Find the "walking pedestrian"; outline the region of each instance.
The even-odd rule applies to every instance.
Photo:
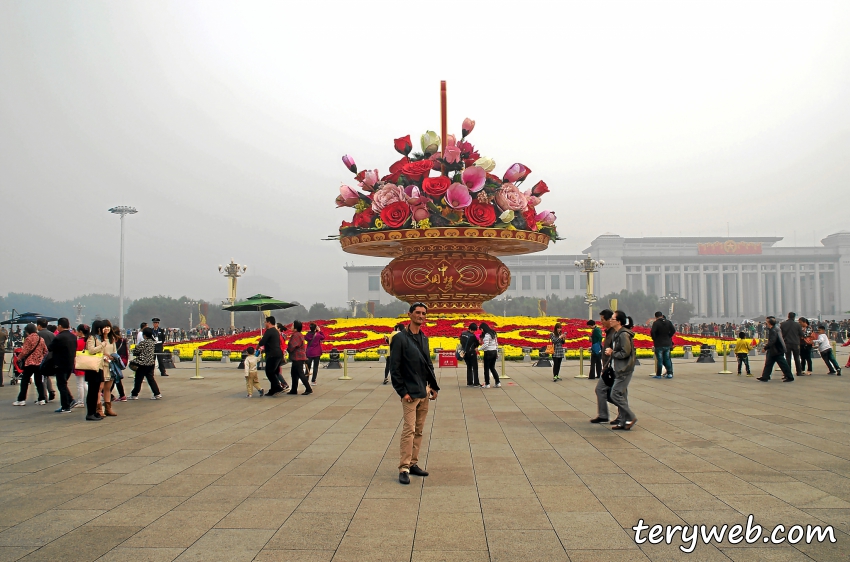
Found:
[[[762,382],[769,382],[775,365],[779,366],[784,376],[782,382],[794,382],[794,377],[786,359],[786,351],[785,344],[775,317],[769,316],[766,320],[766,328],[768,337],[768,341],[765,346],[766,357],[762,376],[756,379]]]
[[[468,330],[463,332],[460,337],[461,350],[466,369],[467,387],[479,387],[480,385],[478,370],[478,348],[480,343],[475,333],[478,329],[478,325],[474,322],[469,325]]]
[[[671,352],[673,344],[672,338],[675,333],[675,328],[670,321],[665,318],[662,312],[658,311],[655,314],[655,320],[651,329],[651,335],[655,349],[656,367],[656,374],[654,378],[658,379],[662,379],[662,367],[666,369],[666,378],[673,378],[673,366],[671,356]]]
[[[502,387],[495,366],[498,354],[498,342],[496,333],[488,324],[482,322],[480,329],[482,333],[482,339],[481,348],[483,352],[483,366],[485,382],[483,388],[490,388],[490,373],[492,373],[496,389]]]
[[[113,326],[113,332],[116,337],[116,353],[113,359],[120,360],[121,364],[120,372],[129,364],[129,347],[124,332],[117,326]],[[113,400],[126,403],[127,399],[123,384],[123,374],[122,378],[114,377],[114,386],[119,393],[118,398]],[[117,365],[117,361],[112,363]]]
[[[48,351],[44,358],[40,367],[40,372],[47,395],[47,402],[55,401],[55,390],[51,378],[54,374],[53,355]],[[45,345],[48,349],[55,336],[54,332],[48,328],[48,321],[44,318],[37,318],[37,328],[39,337],[44,341]]]
[[[591,343],[590,352],[590,373],[588,378],[591,380],[601,376],[602,370],[602,348],[603,334],[600,328],[594,320],[588,320],[587,326],[591,328],[590,343]]]
[[[552,347],[553,371],[553,382],[557,382],[561,380],[559,375],[560,369],[564,356],[563,344],[565,343],[565,338],[562,333],[562,325],[558,322],[553,326],[553,330],[550,336],[550,340]]]
[[[0,326],[0,387],[4,387],[3,372],[4,364],[5,362],[6,346],[8,338],[8,332],[4,326]]]
[[[141,322],[140,327],[136,335],[136,337],[135,341],[136,345],[140,344],[144,339],[143,330],[148,326],[147,322]]]
[[[301,395],[309,395],[313,392],[308,379],[304,371],[304,366],[306,362],[306,342],[301,332],[303,325],[300,320],[293,320],[293,332],[289,340],[287,347],[291,362],[291,378],[292,380],[291,389],[287,394],[297,395],[298,385],[299,380],[305,385],[305,392]]]
[[[164,347],[163,347],[167,337],[167,331],[160,327],[160,318],[156,317],[152,318],[153,326],[152,330],[155,347],[156,358],[159,369],[160,375],[164,377],[168,376],[163,360]]]
[[[816,336],[812,327],[806,317],[800,317],[798,321],[802,331],[802,336],[800,344],[800,349],[801,371],[799,375],[812,376],[812,361],[813,343]]]
[[[37,395],[36,405],[45,405],[47,402],[40,366],[47,351],[46,345],[37,332],[36,326],[30,323],[26,325],[24,331],[25,337],[18,360],[23,366],[23,373],[20,379],[20,386],[17,400],[12,405],[25,407],[30,379],[34,379]]]
[[[153,333],[153,328],[146,327],[141,330],[142,340],[133,350],[134,357],[133,362],[138,366],[135,372],[133,389],[131,391],[130,400],[137,400],[142,386],[143,381],[147,380],[148,385],[152,393],[151,400],[157,400],[163,398],[154,376],[156,359],[156,344]]]
[[[253,347],[248,347],[246,351],[247,355],[244,362],[245,377],[246,381],[247,398],[252,398],[253,390],[255,387],[262,398],[264,392],[259,383],[258,376],[258,359],[255,355],[255,351]]]
[[[613,425],[619,425],[620,421],[619,413],[615,420],[609,422],[609,412],[608,403],[610,395],[610,386],[600,374],[599,378],[596,385],[595,392],[597,399],[597,416],[589,421],[592,423],[610,423]],[[604,309],[599,314],[599,326],[606,332],[602,346],[603,350],[612,347],[615,331],[611,324],[614,312],[609,309]],[[602,363],[603,373],[611,363],[612,357],[603,352]]]
[[[796,320],[796,313],[790,312],[787,317],[787,319],[780,324],[780,330],[786,349],[785,354],[785,358],[790,368],[792,356],[794,361],[795,369],[795,375],[801,376],[800,348],[803,332],[801,326]]]
[[[318,325],[314,322],[309,323],[310,331],[304,336],[307,343],[306,354],[306,374],[308,377],[312,371],[312,385],[317,385],[317,377],[322,349],[321,344],[325,337],[321,330],[318,329]]]
[[[281,347],[281,339],[280,334],[275,325],[275,316],[270,316],[265,319],[265,331],[258,344],[258,349],[263,350],[266,356],[265,371],[266,376],[270,384],[270,390],[265,396],[271,397],[278,393],[283,392],[283,388],[279,382],[277,375],[279,367],[283,359],[283,351]]]
[[[604,351],[611,357],[615,375],[615,380],[611,390],[611,399],[620,410],[620,422],[611,428],[615,430],[630,430],[638,421],[628,402],[628,387],[633,375],[636,356],[636,351],[633,341],[634,334],[632,330],[633,322],[622,310],[616,310],[612,318],[611,326],[615,331],[611,346]]]
[[[410,483],[409,475],[428,476],[428,472],[420,468],[418,464],[424,425],[428,410],[430,400],[436,400],[439,389],[430,357],[430,349],[427,336],[420,330],[427,317],[427,306],[421,302],[416,302],[410,305],[408,314],[410,321],[407,327],[392,338],[390,355],[391,359],[391,377],[394,390],[400,396],[403,408],[403,426],[400,442],[399,483],[406,485]]]
[[[74,372],[77,384],[77,399],[74,407],[84,407],[86,404],[87,390],[86,371],[76,368],[76,359]],[[85,349],[87,340],[90,335],[90,327],[85,324],[79,324],[76,328],[76,353],[83,352]]]
[[[113,360],[112,356],[117,350],[116,344],[117,338],[112,330],[112,326],[110,320],[102,320],[93,324],[92,334],[86,344],[86,351],[91,354],[102,354],[101,381],[99,389],[89,384],[89,394],[101,391],[103,403],[103,413],[101,413],[99,400],[97,402],[97,408],[102,417],[107,416],[117,416],[112,407],[111,394],[113,379],[110,364]]]
[[[404,328],[403,324],[397,323],[394,327],[392,332],[387,335],[384,339],[388,347],[388,351],[386,359],[384,377],[383,384],[385,385],[389,383],[390,365],[391,357],[390,353],[391,349],[391,342],[394,336]]]
[[[836,359],[826,330],[826,326],[822,325],[818,325],[818,336],[815,341],[822,359],[827,366],[829,370],[828,374],[833,375],[841,376],[841,369]]]
[[[737,360],[737,374],[742,375],[742,364],[746,367],[746,377],[752,377],[748,358],[750,349],[752,348],[752,341],[746,332],[742,331],[738,333],[738,339],[736,340],[734,350]]]
[[[70,323],[67,318],[63,317],[57,320],[57,334],[47,348],[53,355],[53,362],[58,390],[60,397],[60,407],[54,412],[59,413],[69,413],[76,403],[71,395],[68,385],[68,381],[73,374],[76,352],[77,342],[76,338],[70,330]]]
[[[276,373],[277,378],[282,388],[282,392],[289,392],[289,385],[286,381],[282,373],[283,367],[287,363],[285,351],[287,347],[287,343],[285,335],[287,328],[281,323],[277,323],[276,326],[280,334],[280,346],[283,353],[282,359]]]

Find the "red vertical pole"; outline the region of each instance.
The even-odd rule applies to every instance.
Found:
[[[446,82],[444,79],[441,83],[440,91],[441,109],[441,154],[444,154],[447,136],[447,119]],[[442,166],[442,175],[446,176],[446,171],[445,166]]]

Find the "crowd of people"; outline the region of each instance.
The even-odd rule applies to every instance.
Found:
[[[687,323],[675,324],[675,329],[680,333],[688,335],[698,335],[714,337],[727,337],[734,338],[742,331],[748,334],[751,339],[756,338],[761,339],[767,337],[770,329],[766,318],[760,321],[745,320],[740,323],[727,322],[723,323]],[[815,321],[816,325],[823,325],[827,334],[832,340],[842,342],[850,339],[850,319],[834,320]]]
[[[86,407],[86,421],[97,421],[118,415],[113,403],[138,399],[144,380],[148,383],[154,401],[161,399],[162,395],[153,375],[157,348],[162,342],[156,340],[156,329],[145,327],[142,331],[142,340],[133,347],[120,327],[112,325],[109,320],[97,320],[90,326],[81,323],[73,329],[68,319],[62,316],[55,325],[49,325],[46,319],[39,319],[36,324],[26,324],[21,346],[14,359],[21,370],[18,395],[13,406],[26,406],[30,384],[34,384],[36,396],[35,405],[44,405],[55,400],[58,390],[59,406],[55,413],[69,413],[77,407]],[[126,395],[123,381],[127,367],[135,373],[131,396]],[[71,391],[72,377],[76,377],[76,392]],[[56,378],[55,391],[52,382],[52,378]],[[154,325],[158,327],[158,319],[154,319]]]

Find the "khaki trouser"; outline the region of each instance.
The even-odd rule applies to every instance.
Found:
[[[247,394],[251,395],[254,387],[258,390],[262,390],[262,389],[259,383],[258,375],[258,371],[253,371],[245,377],[246,381],[246,386]]]
[[[415,398],[409,403],[402,399],[403,411],[403,426],[400,443],[400,457],[399,472],[408,472],[410,467],[417,464],[423,433],[423,429],[429,406],[429,398]]]

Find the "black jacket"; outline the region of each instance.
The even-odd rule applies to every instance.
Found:
[[[70,374],[74,369],[77,346],[77,338],[68,330],[64,330],[54,337],[47,347],[52,354],[53,363],[57,373]]]
[[[791,349],[799,350],[803,333],[802,328],[796,320],[788,319],[779,324],[779,326],[786,348]]]
[[[768,333],[768,342],[765,347],[765,351],[767,355],[784,355],[786,351],[786,347],[781,334],[779,326],[774,326],[773,328],[769,328]]]
[[[655,320],[651,328],[651,335],[653,342],[656,347],[672,347],[672,337],[676,332],[672,322],[662,317]]]
[[[267,357],[277,358],[278,357],[283,357],[283,353],[280,340],[280,334],[276,327],[273,327],[266,330],[258,344],[258,347],[263,348]]]
[[[433,366],[430,357],[430,350],[427,337],[420,331],[419,336],[413,336],[407,327],[392,338],[390,348],[390,371],[393,387],[401,398],[407,394],[414,398],[427,398],[427,386],[436,391],[440,390],[435,377]]]

